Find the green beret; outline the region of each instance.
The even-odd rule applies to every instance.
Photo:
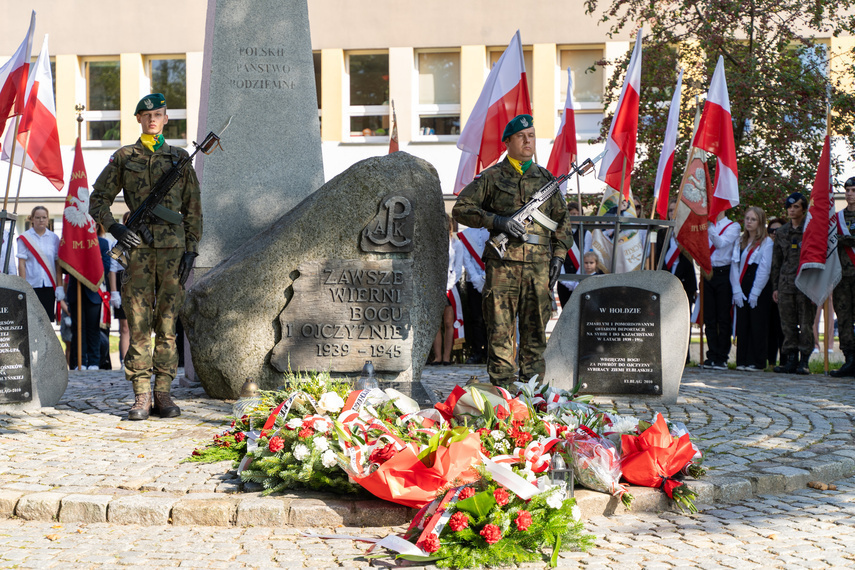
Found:
[[[137,115],[144,111],[149,111],[166,107],[166,103],[164,95],[160,93],[153,93],[142,98],[137,104],[134,115]]]
[[[513,118],[506,126],[502,135],[502,142],[517,132],[518,132],[528,128],[533,127],[533,116],[526,114],[522,114]]]

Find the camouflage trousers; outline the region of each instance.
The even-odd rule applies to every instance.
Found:
[[[168,392],[177,371],[178,357],[176,343],[176,321],[184,296],[184,290],[178,280],[178,267],[184,251],[180,248],[157,249],[138,247],[129,251],[129,266],[125,273],[125,282],[122,289],[122,301],[129,325],[130,344],[124,360],[125,377],[132,382],[135,395],[151,391],[150,382],[152,371],[155,376],[154,390]],[[151,332],[155,334],[153,351]]]
[[[792,293],[783,293],[779,291],[778,306],[784,339],[781,353],[790,353],[798,351],[803,355],[811,353],[814,347],[813,325],[816,314],[817,307],[809,298],[799,291]]]
[[[835,288],[833,294],[833,300],[834,310],[838,320],[838,326],[839,340],[841,351],[847,356],[855,356],[855,332],[853,329],[855,318],[853,311],[855,307],[855,276],[844,276]]]
[[[516,379],[517,366],[515,362],[516,350],[516,322],[519,318],[519,378],[526,381],[537,373],[542,379],[545,368],[543,356],[546,345],[546,325],[551,316],[551,296],[548,286],[548,265],[544,263],[530,263],[487,259],[486,264],[486,280],[483,290],[483,314],[487,333],[488,371],[491,383],[495,385],[507,386]]]

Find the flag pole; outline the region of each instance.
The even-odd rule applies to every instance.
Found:
[[[10,156],[9,170],[8,174],[3,206],[3,211],[7,210],[9,193],[10,192],[12,173],[12,166],[14,163],[14,159],[16,147],[18,130],[20,121],[20,115],[16,115],[15,118],[14,135],[12,139],[12,146]]]
[[[13,208],[13,213],[17,213],[22,182],[24,170],[24,166],[26,159],[27,155],[30,131],[25,132],[25,141],[23,147],[23,155],[22,162],[19,175],[19,179],[16,194],[15,200]],[[11,171],[11,161],[10,163],[10,173]]]
[[[824,317],[823,321],[824,327],[824,375],[829,376],[829,360],[828,355],[830,343],[829,337],[831,336],[831,341],[833,344],[833,325],[829,327],[830,304],[831,296],[833,292],[830,292],[823,305]],[[826,136],[830,142],[830,117],[831,113],[830,96],[830,92],[828,92],[827,101],[826,132]],[[830,211],[834,211],[834,200],[831,186],[829,190]],[[829,181],[831,181],[831,160],[829,160]],[[832,332],[829,336],[829,329],[830,327]],[[829,153],[831,152],[830,143],[829,145]]]
[[[83,370],[82,359],[82,295],[80,278],[75,278],[76,285],[77,305],[77,341],[76,345],[78,370]],[[76,105],[78,128],[78,141],[81,140],[83,118],[82,117],[82,111],[86,108],[82,105]]]

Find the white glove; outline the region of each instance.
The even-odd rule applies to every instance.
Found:
[[[749,305],[752,309],[756,308],[758,300],[758,295],[752,293],[749,297]]]
[[[733,302],[737,307],[742,308],[746,299],[745,294],[740,291],[741,292],[734,293],[733,296]]]
[[[57,302],[60,302],[66,299],[64,288],[63,286],[57,286],[55,289],[55,298]]]
[[[114,308],[119,308],[121,305],[121,294],[117,291],[112,291],[111,294],[110,305]]]

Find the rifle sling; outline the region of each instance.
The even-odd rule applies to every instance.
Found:
[[[158,203],[152,210],[152,214],[167,223],[177,225],[182,223],[183,217],[180,213],[173,211]]]

